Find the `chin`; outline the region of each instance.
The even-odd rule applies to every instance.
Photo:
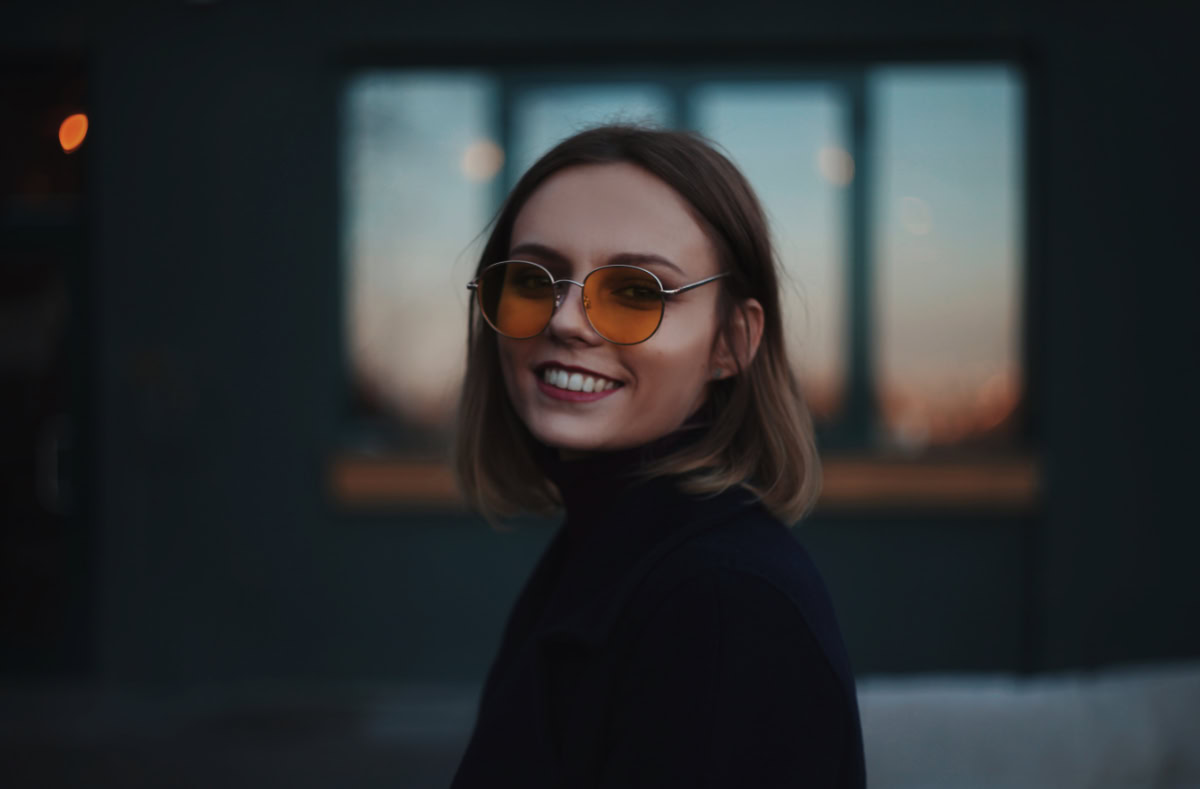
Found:
[[[579,451],[596,451],[609,448],[604,445],[607,435],[602,431],[581,430],[577,427],[571,430],[568,426],[555,426],[535,425],[531,430],[534,436],[545,445],[560,449]]]

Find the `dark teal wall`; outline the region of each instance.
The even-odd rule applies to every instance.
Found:
[[[340,443],[343,389],[340,339],[336,64],[347,51],[471,53],[481,46],[522,50],[545,46],[638,47],[794,51],[797,57],[899,51],[916,56],[999,46],[1029,57],[1033,103],[1032,408],[1044,465],[1045,507],[1031,515],[819,517],[797,531],[827,575],[858,670],[1043,669],[1200,655],[1200,588],[1193,567],[1200,539],[1187,498],[1196,467],[1197,244],[1191,169],[1197,139],[1185,22],[1164,10],[1065,12],[1001,2],[962,4],[861,0],[805,6],[752,1],[729,5],[611,3],[590,10],[561,3],[434,3],[144,4],[98,11],[65,3],[16,3],[0,12],[0,46],[5,51],[82,50],[91,69],[88,319],[83,346],[90,384],[81,410],[90,416],[85,516],[92,539],[92,674],[117,681],[186,681],[264,677],[481,679],[509,606],[550,533],[545,524],[502,536],[471,518],[358,516],[338,512],[326,495],[325,463]]]

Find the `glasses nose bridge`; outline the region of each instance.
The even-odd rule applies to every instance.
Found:
[[[584,294],[586,289],[584,281],[579,281],[568,278],[553,279],[553,286],[555,297],[554,306],[547,321],[547,328],[559,315],[561,306],[564,302],[564,297],[568,290],[567,285],[574,285],[579,286],[580,290],[579,306],[585,326],[595,332],[597,331],[588,312],[589,308],[588,300]]]
[[[563,285],[574,285],[579,286],[582,290],[585,283],[567,278],[553,280],[553,284],[555,295],[555,312],[562,303],[566,289]]]

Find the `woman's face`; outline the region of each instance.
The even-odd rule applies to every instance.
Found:
[[[518,340],[497,335],[505,385],[516,411],[536,438],[548,445],[572,451],[611,450],[641,445],[676,429],[703,404],[713,376],[718,297],[721,279],[667,299],[661,324],[651,339],[636,345],[617,345],[602,338],[589,324],[581,302],[581,288],[562,284],[563,300],[546,329],[531,339]],[[714,248],[679,194],[650,173],[628,163],[570,166],[549,177],[528,199],[514,221],[508,258],[539,262],[558,277],[582,282],[588,272],[622,255],[620,262],[637,264],[655,273],[668,290],[720,273]],[[617,387],[586,399],[544,381],[546,367],[615,382]]]

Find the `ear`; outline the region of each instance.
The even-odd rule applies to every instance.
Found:
[[[725,332],[718,333],[710,365],[710,377],[723,379],[730,377],[747,368],[756,355],[761,341],[764,322],[764,312],[760,303],[754,298],[747,298],[735,305],[731,318],[731,323]],[[722,372],[718,375],[714,374],[718,368]]]

